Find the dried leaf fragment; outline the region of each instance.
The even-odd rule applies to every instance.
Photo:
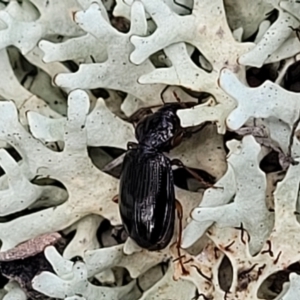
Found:
[[[44,234],[34,238],[20,244],[14,248],[3,252],[0,252],[0,261],[11,261],[28,258],[29,257],[34,256],[40,253],[48,246],[56,244],[62,237],[59,233],[55,232],[56,233]]]

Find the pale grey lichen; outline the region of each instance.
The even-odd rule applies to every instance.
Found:
[[[32,281],[32,287],[43,297],[72,300],[115,299],[229,299],[265,299],[290,300],[299,298],[299,275],[288,267],[300,261],[299,215],[300,143],[298,139],[300,114],[299,93],[287,90],[285,84],[290,66],[299,63],[300,42],[295,31],[300,24],[300,2],[295,0],[193,0],[118,0],[114,1],[88,0],[17,0],[0,2],[0,67],[2,74],[0,88],[0,163],[2,174],[0,178],[0,251],[6,253],[21,243],[45,234],[58,231],[67,238],[67,244],[62,253],[53,246],[48,246],[43,253],[53,270],[37,274]],[[112,238],[113,227],[121,224],[118,207],[112,200],[118,192],[118,179],[100,170],[112,159],[113,148],[126,149],[127,142],[135,141],[134,128],[127,118],[139,108],[175,101],[176,97],[184,101],[200,101],[195,107],[177,112],[183,127],[195,126],[198,131],[166,155],[179,159],[190,168],[200,169],[214,177],[214,188],[205,189],[191,178],[175,189],[176,197],[183,206],[182,256],[187,273],[183,274],[176,247],[179,231],[178,219],[170,245],[161,251],[150,252],[140,248],[130,239],[119,241]],[[0,291],[0,300],[26,300],[29,294],[17,281],[11,279]],[[251,67],[271,68],[278,76],[261,84],[250,82]],[[275,288],[277,274],[287,271],[291,274],[278,283],[279,288]],[[279,156],[276,168],[270,163],[273,148]],[[245,137],[231,136],[235,131]]]
[[[198,228],[193,233],[197,232],[198,238],[202,236],[209,226],[214,222],[219,226],[224,227],[239,227],[241,223],[249,234],[251,238],[249,244],[249,251],[253,255],[259,251],[267,238],[270,234],[273,224],[273,215],[267,209],[265,200],[266,186],[266,174],[259,169],[259,164],[262,157],[261,149],[252,136],[246,136],[241,144],[237,144],[237,141],[232,141],[228,146],[230,150],[230,155],[228,161],[233,174],[229,171],[216,185],[224,188],[218,194],[215,190],[215,194],[212,198],[212,190],[208,190],[204,195],[200,207],[195,209],[192,213],[193,220],[187,227],[184,232],[190,233],[189,226],[193,226]],[[191,237],[184,235],[183,243],[190,244]],[[234,203],[226,204],[231,200],[234,194]],[[222,197],[225,201],[220,203]],[[228,187],[223,183],[228,182]],[[248,172],[242,172],[246,168]],[[228,194],[225,199],[224,194]],[[193,225],[194,221],[198,225]],[[230,179],[225,178],[227,175]]]
[[[5,287],[6,294],[3,290],[4,293],[2,295],[0,294],[3,298],[1,299],[6,300],[27,300],[27,297],[23,290],[20,288],[17,282],[9,282]]]

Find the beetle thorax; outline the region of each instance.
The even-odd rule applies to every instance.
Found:
[[[167,111],[162,111],[153,115],[147,117],[141,122],[140,122],[136,128],[136,136],[138,141],[140,145],[155,149],[159,151],[166,151],[170,148],[170,144],[180,126],[180,122],[175,112],[169,110]]]

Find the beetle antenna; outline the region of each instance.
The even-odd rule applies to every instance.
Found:
[[[171,85],[167,85],[161,92],[160,95],[161,101],[162,99],[163,104],[165,104],[165,102],[163,96],[163,95],[170,86]]]
[[[180,98],[174,90],[173,93],[173,94],[175,98],[178,103],[181,103],[181,99]]]

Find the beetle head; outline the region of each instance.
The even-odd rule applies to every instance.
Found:
[[[178,132],[181,128],[179,119],[176,113],[178,109],[187,108],[197,104],[193,102],[183,102],[181,103],[170,103],[166,104],[155,113],[146,117],[140,122],[138,124],[136,128],[136,137],[140,144],[159,151],[169,151],[172,147],[172,143],[173,139],[177,136]]]

